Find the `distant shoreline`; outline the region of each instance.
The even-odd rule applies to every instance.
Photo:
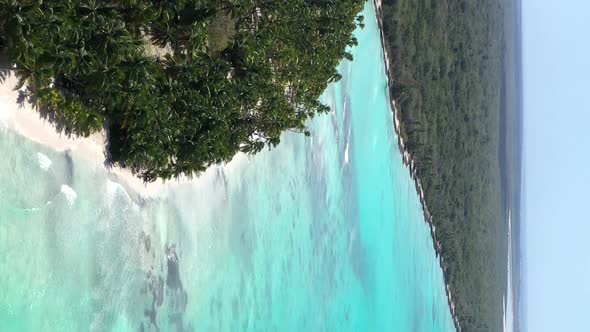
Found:
[[[508,270],[507,277],[506,293],[504,299],[503,318],[504,328],[503,332],[512,332],[516,330],[514,323],[515,322],[514,317],[515,302],[514,301],[514,284],[512,278],[513,253],[512,232],[512,210],[508,210],[508,238],[508,242],[507,272]]]
[[[391,93],[391,87],[393,83],[393,75],[389,63],[389,56],[385,47],[385,41],[383,29],[381,0],[373,0],[376,17],[380,34],[381,46],[387,77],[388,92],[391,103],[391,109],[393,113],[394,125],[397,136],[399,150],[403,157],[402,158],[404,165],[408,167],[411,177],[414,181],[416,190],[419,196],[425,221],[429,226],[433,243],[433,247],[439,260],[439,264],[443,272],[443,276],[445,284],[445,289],[451,314],[456,330],[459,332],[461,331],[461,327],[455,311],[455,305],[452,298],[452,293],[449,285],[447,281],[446,265],[441,254],[441,245],[436,236],[436,228],[432,221],[432,217],[427,206],[421,180],[418,178],[414,160],[411,155],[407,150],[401,134],[401,126],[400,113],[397,107],[397,104]]]

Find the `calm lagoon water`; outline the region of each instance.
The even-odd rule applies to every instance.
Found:
[[[195,182],[179,186],[159,199],[142,200],[127,192],[100,168],[72,154],[55,152],[24,139],[8,129],[0,129],[0,331],[154,331],[235,331],[454,331],[445,295],[443,280],[414,186],[400,158],[390,112],[378,32],[371,2],[365,10],[366,28],[356,33],[361,45],[353,50],[355,61],[341,63],[342,81],[329,87],[321,98],[333,107],[333,112],[311,122],[312,139],[296,135],[285,135],[279,148],[250,158],[240,156],[228,166],[213,168]]]

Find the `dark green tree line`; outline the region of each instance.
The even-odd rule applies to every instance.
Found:
[[[421,180],[445,263],[445,275],[452,291],[458,318],[464,331],[500,331],[502,327],[502,295],[505,289],[506,261],[506,225],[502,206],[499,151],[502,72],[503,29],[505,2],[498,0],[466,1],[461,0],[384,0],[382,14],[386,47],[389,52],[392,72],[391,94],[400,108],[401,134],[415,162],[417,175]]]

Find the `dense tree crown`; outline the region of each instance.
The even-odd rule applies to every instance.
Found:
[[[317,100],[328,83],[341,78],[335,68],[342,58],[352,59],[346,48],[357,44],[352,32],[363,20],[358,15],[366,0],[174,0],[123,0],[119,1],[79,0],[30,1],[0,0],[0,43],[6,65],[11,65],[20,80],[18,88],[25,88],[26,95],[61,131],[85,137],[106,127],[109,144],[107,151],[111,163],[131,169],[146,181],[199,173],[212,164],[228,161],[239,151],[253,153],[278,144],[282,131],[289,130],[305,133],[305,121],[317,113],[328,112],[328,107]]]

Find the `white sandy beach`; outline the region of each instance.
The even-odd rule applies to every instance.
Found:
[[[508,212],[508,238],[507,277],[507,284],[506,293],[504,299],[504,328],[504,332],[510,332],[514,331],[514,304],[512,278],[512,233],[511,216],[512,212],[510,209]]]
[[[12,76],[7,78],[5,82],[0,85],[0,125],[13,130],[30,140],[41,144],[57,151],[72,151],[75,155],[95,165],[104,165],[105,157],[104,152],[105,138],[104,133],[97,133],[87,137],[71,137],[58,133],[52,124],[45,122],[28,102],[22,107],[17,103],[18,91],[13,90],[18,80]],[[182,177],[164,182],[160,180],[147,184],[133,174],[130,170],[118,167],[108,168],[104,166],[105,170],[112,178],[116,182],[143,198],[153,198],[162,197],[173,189],[183,185],[202,183],[210,183],[205,179],[215,177],[220,168],[227,173],[240,172],[250,161],[250,157],[239,152],[229,163],[218,166],[211,166],[197,178]]]
[[[23,108],[17,102],[18,92],[13,89],[17,82],[16,77],[10,76],[0,87],[0,124],[12,129],[31,140],[61,152],[68,150],[74,151],[76,155],[96,164],[104,164],[104,137],[100,132],[87,138],[79,137],[69,137],[58,133],[52,125],[40,118],[38,113],[27,102]],[[171,186],[188,180],[183,180],[164,183],[160,181],[147,184],[135,176],[128,170],[115,167],[106,170],[116,180],[143,197],[155,197],[164,193]]]

